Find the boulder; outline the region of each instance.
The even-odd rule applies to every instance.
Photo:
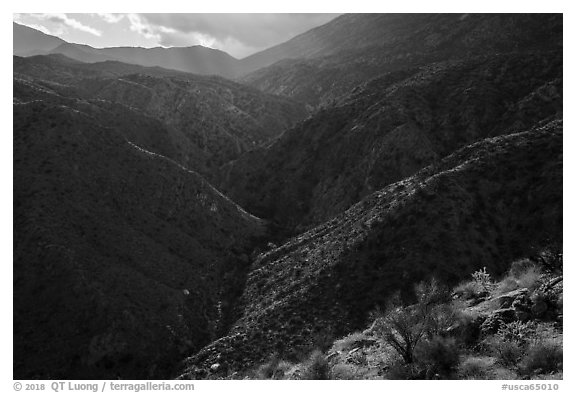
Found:
[[[497,304],[499,308],[504,309],[512,307],[514,302],[528,297],[528,288],[520,288],[518,289],[514,290],[501,295],[492,300]]]

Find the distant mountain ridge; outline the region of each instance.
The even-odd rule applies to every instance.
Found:
[[[22,56],[28,56],[46,53],[53,50],[61,45],[67,43],[64,40],[44,33],[38,30],[22,25],[13,22],[13,55]]]
[[[107,106],[106,102],[122,105],[127,113],[137,111],[144,116],[153,118],[163,124],[164,132],[142,138],[143,132],[139,132],[129,123],[122,128],[141,141],[148,141],[143,147],[167,156],[182,164],[209,177],[217,167],[237,157],[242,153],[276,137],[284,130],[307,116],[304,106],[285,98],[269,95],[252,88],[215,76],[202,76],[166,69],[145,67],[113,61],[94,63],[82,63],[60,54],[46,56],[14,57],[13,64],[15,80],[15,98],[20,98],[24,88],[23,81],[37,90],[44,89],[64,96],[93,101],[100,106]],[[35,94],[28,91],[27,96],[33,98]],[[123,109],[116,107],[115,112],[120,113]]]
[[[536,52],[546,50],[562,50],[562,14],[345,14],[324,25],[309,31],[285,43],[253,55],[242,61],[258,63],[254,71],[242,77],[241,81],[266,92],[290,97],[314,107],[325,107],[344,97],[356,86],[386,73],[415,67],[430,63],[498,53]]]
[[[13,54],[20,56],[55,54],[62,54],[73,59],[89,63],[99,62],[112,60],[145,66],[155,66],[202,75],[218,75],[230,78],[236,76],[238,60],[223,51],[200,46],[165,48],[138,48],[134,47],[94,48],[88,45],[69,43],[56,37],[47,35],[37,30],[13,22],[14,45]]]
[[[562,15],[550,14],[545,20],[536,14],[345,14],[282,43],[239,60],[222,51],[199,46],[180,48],[137,48],[123,47],[96,49],[89,46],[69,43],[14,22],[14,54],[24,56],[39,54],[60,53],[84,62],[114,60],[147,66],[157,66],[204,75],[210,74],[233,78],[241,77],[274,64],[280,61],[289,59],[307,62],[313,59],[326,59],[321,62],[333,70],[347,63],[347,68],[360,67],[355,75],[364,74],[363,81],[383,72],[372,69],[377,65],[394,62],[394,55],[413,64],[424,62],[408,58],[415,55],[422,56],[432,51],[439,53],[447,51],[457,53],[460,57],[470,51],[474,53],[506,51],[516,48],[561,46],[563,42],[554,42],[555,37],[562,37]],[[247,82],[270,92],[274,86],[267,87],[270,72],[278,72],[273,70],[245,77]],[[293,78],[291,69],[282,68],[286,78]],[[313,61],[312,66],[317,68],[318,64]],[[21,36],[28,37],[24,41]]]

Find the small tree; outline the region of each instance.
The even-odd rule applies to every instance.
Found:
[[[416,303],[412,305],[404,307],[393,304],[389,306],[389,310],[386,314],[375,321],[373,328],[377,334],[380,334],[384,339],[402,358],[407,365],[414,362],[414,352],[416,347],[425,335],[429,335],[437,332],[431,332],[431,330],[440,325],[436,319],[440,314],[434,312],[435,307],[447,300],[448,291],[444,288],[433,278],[429,283],[422,283],[416,286],[415,291],[417,299]]]
[[[414,360],[414,349],[423,336],[426,330],[426,318],[417,307],[412,306],[407,308],[398,307],[390,311],[379,322],[378,329],[386,342],[400,355],[406,364],[411,364]]]

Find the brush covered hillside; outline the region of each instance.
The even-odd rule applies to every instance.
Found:
[[[550,117],[562,115],[562,55],[561,50],[529,54],[490,55],[463,60],[447,61],[390,73],[357,87],[340,103],[319,111],[269,144],[246,154],[223,168],[219,186],[233,199],[258,216],[271,219],[286,227],[300,229],[329,219],[376,190],[407,177],[461,147],[487,137],[511,133],[527,129]]]
[[[364,327],[370,311],[385,306],[395,292],[399,292],[404,300],[413,297],[413,284],[434,276],[441,282],[455,284],[483,266],[496,275],[504,274],[512,261],[549,242],[561,242],[562,230],[562,122],[556,120],[529,131],[487,139],[459,150],[446,158],[408,178],[373,193],[340,215],[259,256],[251,268],[243,296],[243,314],[227,335],[188,359],[188,367],[182,378],[225,377],[263,363],[273,354],[293,362],[301,354],[331,344],[332,340]]]
[[[118,57],[124,50],[109,51],[105,62],[93,48],[58,42],[28,31],[38,43],[14,44],[24,57],[13,56],[14,258],[14,379],[318,378],[561,378],[562,313],[561,254],[550,251],[562,247],[563,197],[563,80],[562,15],[416,15],[344,15],[276,47],[241,61],[241,72],[255,71],[240,82],[159,67],[146,67]],[[156,52],[131,50],[153,65]],[[398,331],[399,321],[418,329],[416,342],[410,338],[411,328]],[[406,349],[401,335],[416,345]]]
[[[237,75],[239,71],[239,60],[222,51],[200,46],[165,48],[160,47],[152,48],[129,47],[95,48],[88,45],[69,43],[57,37],[45,34],[39,31],[13,22],[13,34],[14,40],[13,55],[26,56],[60,54],[82,62],[93,63],[107,61],[117,61],[149,67],[155,66],[197,74],[202,75],[216,75],[231,78]]]
[[[268,361],[245,372],[233,374],[231,378],[258,379],[321,379],[351,380],[374,379],[461,379],[468,380],[563,379],[563,294],[562,253],[552,248],[513,262],[508,272],[497,280],[484,268],[473,273],[470,278],[451,290],[434,279],[416,284],[414,290],[415,299],[408,301],[393,297],[386,307],[375,311],[366,329],[349,334],[335,341],[324,353],[317,349],[303,361],[285,360],[277,354],[271,355]]]
[[[35,100],[14,102],[14,376],[19,379],[150,378],[169,378],[181,358],[217,338],[230,324],[236,298],[240,295],[235,282],[247,270],[248,254],[265,232],[264,223],[225,197],[200,176],[169,159],[146,150],[127,140],[113,124],[100,122],[100,117],[109,115],[95,104],[67,102],[39,95]]]
[[[345,96],[357,85],[385,73],[405,69],[435,62],[496,53],[525,52],[562,49],[562,14],[539,15],[535,14],[345,14],[324,25],[309,31],[287,42],[246,58],[241,62],[250,64],[254,71],[242,77],[242,81],[263,91],[293,98],[315,108],[327,106]]]
[[[33,99],[35,92],[51,92],[62,99],[85,100],[105,111],[113,111],[115,117],[122,121],[122,112],[128,116],[137,115],[154,123],[159,123],[163,131],[145,135],[133,126],[122,127],[126,135],[137,135],[135,143],[146,140],[142,147],[164,155],[209,177],[214,169],[260,144],[270,140],[307,115],[303,106],[290,100],[269,95],[218,77],[206,77],[158,68],[149,68],[117,62],[108,62],[89,64],[76,61],[60,55],[26,57],[13,57],[14,76],[17,89],[27,89],[27,99]]]

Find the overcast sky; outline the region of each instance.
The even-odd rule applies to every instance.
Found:
[[[129,46],[151,47],[160,46],[184,46],[201,45],[223,50],[235,57],[240,58],[285,41],[312,28],[323,24],[335,18],[338,14],[14,14],[14,21],[59,37],[69,42],[87,44],[94,47]]]

